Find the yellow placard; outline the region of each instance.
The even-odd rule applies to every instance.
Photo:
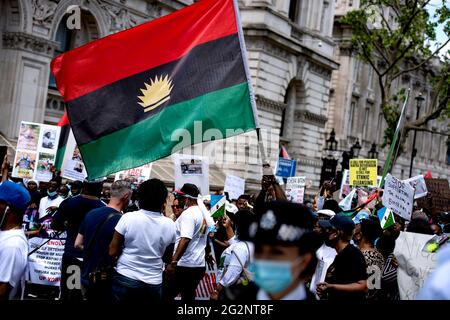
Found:
[[[349,175],[350,179],[350,186],[377,186],[377,159],[351,159],[350,162]]]

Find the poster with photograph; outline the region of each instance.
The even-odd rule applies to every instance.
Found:
[[[39,158],[37,166],[36,176],[36,180],[41,181],[47,181],[51,180],[52,176],[52,174],[51,170],[53,165],[54,165],[55,155],[54,155],[47,153],[39,153]]]
[[[209,166],[208,159],[204,157],[192,155],[178,154],[173,154],[172,157],[174,165],[175,184],[175,188],[179,189],[186,183],[190,183],[195,184],[199,188],[202,195],[209,194]]]
[[[125,180],[129,181],[134,185],[138,186],[139,185],[150,178],[152,167],[152,163],[151,163],[135,168],[126,170],[118,172],[115,175],[115,181],[120,180]]]
[[[78,180],[83,181],[87,177],[87,173],[82,158],[81,154],[75,140],[75,139],[71,129],[70,131],[66,145],[66,149],[61,167],[62,177],[67,179],[74,180]]]
[[[20,126],[12,176],[27,179],[33,179],[47,182],[51,180],[52,176],[51,168],[54,164],[57,150],[60,132],[60,127],[50,125],[27,122],[23,121]]]
[[[202,171],[202,160],[200,159],[193,159],[185,158],[187,159],[182,159],[180,164],[181,174],[184,175],[197,175],[201,176],[203,174]]]

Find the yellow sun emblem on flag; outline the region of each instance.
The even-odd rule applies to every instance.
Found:
[[[150,78],[150,84],[145,83],[145,89],[140,89],[143,95],[137,97],[142,101],[137,103],[144,108],[144,113],[154,109],[170,99],[170,94],[173,88],[172,80],[167,74],[163,79],[163,75],[160,77],[156,76],[154,80]]]

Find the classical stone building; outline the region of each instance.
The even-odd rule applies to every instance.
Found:
[[[342,25],[339,21],[348,11],[359,7],[359,1],[345,0],[337,0],[335,10],[333,36],[336,45],[334,58],[340,65],[338,70],[333,71],[332,82],[332,92],[330,99],[326,129],[329,133],[334,127],[338,143],[339,149],[348,150],[358,140],[361,145],[360,158],[367,157],[373,143],[377,144],[380,164],[383,165],[387,155],[388,147],[380,150],[386,123],[380,109],[381,101],[377,79],[372,68],[356,58],[356,54],[350,49],[351,30],[348,26]],[[417,154],[414,160],[412,175],[423,174],[428,168],[432,173],[433,177],[450,178],[450,164],[448,158],[448,136],[437,133],[448,133],[449,121],[431,121],[427,128],[436,133],[424,132],[417,132],[416,144]],[[399,79],[394,85],[394,91],[403,88],[411,88],[411,97],[407,106],[406,119],[415,119],[417,110],[417,97],[421,94],[424,99],[422,103],[421,114],[429,111],[429,103],[432,89],[430,83],[430,75],[419,71],[410,76]],[[408,178],[414,134],[410,131],[404,152],[398,159],[393,169],[393,174],[402,179]],[[386,20],[393,19],[388,10],[385,10]]]
[[[280,144],[285,145],[291,157],[298,160],[298,174],[307,176],[315,188],[319,185],[322,151],[327,133],[326,129],[332,74],[339,67],[334,58],[334,42],[332,37],[334,8],[334,0],[243,0],[239,2],[249,60],[249,64],[262,128],[270,130],[270,140],[265,147],[271,163],[275,164]],[[54,79],[50,75],[50,62],[55,55],[107,35],[159,17],[190,4],[191,0],[0,0],[0,134],[13,146],[17,137],[20,120],[49,123],[56,123],[64,111],[64,104],[55,87]],[[234,173],[246,178],[248,189],[257,189],[261,175],[260,165],[246,161],[245,165],[238,163],[217,166],[215,186],[223,182],[224,173]],[[67,7],[77,4],[81,9],[81,30],[67,30]],[[250,151],[244,145],[235,152],[248,159]],[[159,172],[162,176],[170,171],[168,166]],[[248,134],[251,140],[255,138],[255,134]]]

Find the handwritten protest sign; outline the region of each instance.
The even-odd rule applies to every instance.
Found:
[[[351,186],[377,186],[377,159],[351,159],[350,162],[349,177],[349,181]]]
[[[427,196],[418,200],[419,206],[426,208],[434,213],[450,211],[450,196],[449,183],[447,179],[425,179],[426,186],[428,191]]]
[[[231,175],[227,175],[225,181],[224,192],[227,192],[230,200],[237,199],[238,199],[239,196],[244,194],[245,190],[245,179],[243,179],[239,177]]]
[[[59,240],[55,239],[50,241],[34,253],[28,257],[29,276],[28,280],[32,283],[54,286],[60,286],[61,272],[60,273],[62,257],[64,250],[65,240]],[[29,239],[30,250],[33,250],[49,239],[47,239],[37,237]]]
[[[427,195],[427,188],[425,180],[422,174],[414,177],[405,180],[403,181],[409,183],[415,190],[414,199],[416,199],[424,197]]]
[[[434,236],[415,233],[405,232],[401,232],[399,237],[397,238],[394,253],[398,262],[397,278],[401,300],[414,300],[424,282],[436,265],[436,253],[428,253],[421,251],[426,242]]]
[[[288,200],[295,203],[303,203],[306,181],[306,177],[302,176],[298,177],[291,177],[287,178],[286,189],[286,195]]]
[[[389,174],[385,178],[385,186],[382,201],[384,206],[392,210],[396,214],[409,221],[411,218],[412,211],[414,198],[414,190],[409,183],[404,182],[400,180]]]
[[[56,126],[28,122],[22,121],[19,133],[15,158],[13,168],[12,176],[27,179],[34,179],[40,181],[50,181],[52,177],[51,169],[54,164],[57,150],[60,132],[60,127]]]

